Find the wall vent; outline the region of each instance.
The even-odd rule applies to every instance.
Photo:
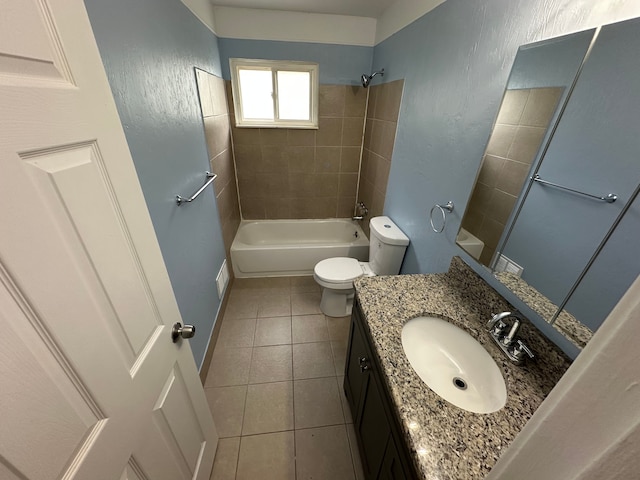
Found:
[[[229,281],[229,274],[227,266],[226,260],[225,258],[216,278],[216,283],[219,299],[223,299],[224,292]]]

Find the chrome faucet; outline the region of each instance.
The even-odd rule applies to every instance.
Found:
[[[534,355],[528,347],[517,336],[524,318],[520,312],[516,311],[511,312],[507,311],[498,314],[494,314],[487,324],[490,336],[508,358],[515,363],[520,364],[525,360],[525,355],[532,359]],[[505,321],[512,318],[511,326]]]
[[[352,217],[352,220],[356,221],[363,220],[365,216],[367,216],[369,212],[368,213],[368,209],[364,203],[365,202],[359,202],[356,206],[356,211],[357,215]]]

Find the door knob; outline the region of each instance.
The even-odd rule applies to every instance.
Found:
[[[195,326],[191,325],[184,325],[184,328],[181,323],[178,322],[173,325],[171,335],[173,343],[176,343],[180,337],[187,339],[192,338],[195,334]]]

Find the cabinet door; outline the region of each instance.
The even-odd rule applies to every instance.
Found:
[[[355,316],[358,309],[354,308],[352,316],[351,324],[349,345],[347,355],[347,362],[345,370],[345,383],[344,381],[345,392],[350,406],[353,419],[356,423],[360,417],[360,402],[364,384],[368,377],[366,370],[363,371],[364,367],[369,368],[368,351],[365,345],[365,341]]]
[[[366,372],[368,378],[362,400],[362,405],[360,418],[356,421],[355,426],[362,444],[361,452],[364,468],[368,478],[376,478],[382,463],[387,443],[390,438],[391,430],[386,415],[380,388],[373,372]]]
[[[380,472],[377,478],[379,480],[405,480],[408,478],[402,466],[399,454],[392,436],[389,438],[382,465]]]

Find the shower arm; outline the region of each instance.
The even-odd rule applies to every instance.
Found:
[[[364,73],[361,77],[361,82],[363,87],[366,88],[369,86],[371,80],[377,75],[385,76],[384,75],[384,68],[379,71],[377,71],[372,74],[368,76]]]

